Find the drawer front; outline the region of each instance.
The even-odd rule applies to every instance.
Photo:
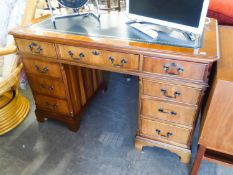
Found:
[[[67,101],[59,99],[46,96],[40,95],[36,94],[38,95],[35,95],[35,101],[37,106],[43,109],[48,110],[55,112],[67,114],[69,114],[69,110]]]
[[[43,94],[48,95],[49,95],[60,98],[64,98],[66,97],[65,88],[63,82],[58,80],[55,80],[43,77],[32,76],[28,76],[29,82],[31,87],[34,92]]]
[[[57,58],[57,56],[54,44],[45,42],[42,42],[30,40],[20,39],[16,39],[16,43],[20,52],[29,54],[45,56],[48,57]]]
[[[89,49],[85,48],[70,46],[62,45],[58,45],[58,48],[61,59],[67,60],[71,60],[83,63],[91,64],[91,59],[92,55],[90,55],[90,53]]]
[[[182,78],[186,79],[195,80],[204,81],[205,75],[205,73],[207,66],[206,64],[190,62],[181,61],[168,59],[159,58],[155,58],[145,57],[143,63],[143,71],[145,72],[159,74],[176,78]]]
[[[175,100],[173,101],[181,102],[189,104],[198,104],[200,96],[201,96],[201,89],[199,89],[183,86],[178,85],[168,84],[162,82],[158,82],[147,80],[143,80],[143,94],[151,96],[158,97],[164,99]]]
[[[23,58],[23,61],[26,72],[30,73],[28,74],[33,74],[41,76],[44,75],[56,78],[60,78],[62,77],[60,68],[59,64],[45,61],[37,60],[36,60],[32,58]]]
[[[138,70],[139,68],[139,55],[121,53],[117,52],[113,52],[101,50],[92,49],[79,47],[68,46],[62,45],[58,45],[60,55],[62,59],[73,60],[78,62],[90,64],[98,66],[106,67],[111,68],[119,68],[131,70]]]
[[[174,126],[163,123],[158,122],[145,119],[142,118],[141,121],[141,133],[145,135],[156,138],[168,141],[171,141],[186,145],[188,144],[191,131],[187,129]]]
[[[164,102],[157,101],[149,99],[142,99],[141,110],[141,112],[142,114],[152,118],[153,119],[160,119],[176,123],[187,125],[192,125],[196,114],[196,108],[192,107],[182,106],[183,105],[172,104]]]
[[[123,69],[134,70],[139,70],[139,56],[137,55],[131,54],[127,54],[116,52],[105,51],[101,51],[100,55],[98,56],[103,59],[93,59],[93,64],[101,66],[109,67],[110,68],[115,68],[119,69],[119,68]]]

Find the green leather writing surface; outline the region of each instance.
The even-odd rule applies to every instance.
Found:
[[[29,27],[39,29],[46,31],[62,33],[78,35],[93,37],[110,38],[114,38],[118,39],[135,41],[139,42],[157,44],[177,46],[180,47],[197,48],[201,47],[201,43],[202,39],[200,41],[196,42],[189,40],[185,41],[173,38],[162,32],[159,32],[159,35],[157,39],[153,39],[146,35],[131,27],[126,24],[126,17],[123,15],[119,15],[116,13],[112,14],[102,14],[99,21],[94,18],[94,17],[90,15],[86,17],[82,16],[64,17],[65,18],[56,19],[56,29],[54,28],[50,18]]]

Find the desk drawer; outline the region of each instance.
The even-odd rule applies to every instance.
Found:
[[[182,78],[186,79],[195,80],[204,81],[206,69],[207,69],[207,65],[206,64],[191,62],[181,61],[168,59],[158,58],[145,57],[143,63],[143,71],[146,72],[150,73],[159,74],[176,78]]]
[[[150,80],[147,80],[143,79],[143,84],[142,82],[143,88],[143,94],[146,95],[157,97],[164,99],[175,100],[173,101],[181,102],[189,104],[194,104],[194,105],[198,104],[200,96],[201,96],[201,89],[194,88],[178,85],[170,84],[162,82],[158,82]]]
[[[30,73],[28,74],[33,74],[41,76],[44,75],[56,78],[60,78],[62,77],[60,68],[59,64],[45,61],[38,60],[31,58],[23,58],[23,61],[26,72]]]
[[[58,48],[61,59],[67,60],[71,60],[83,63],[91,64],[91,60],[92,56],[90,52],[90,49],[78,47],[62,45],[58,45]]]
[[[101,53],[100,58],[103,58],[101,59],[93,59],[93,64],[106,67],[112,68],[132,70],[139,70],[139,55],[129,54],[122,53],[116,52],[105,51],[101,51]]]
[[[69,110],[67,101],[59,99],[37,94],[37,95],[34,96],[35,98],[36,105],[40,108],[47,110],[49,110],[55,112],[66,114],[69,114]]]
[[[42,42],[30,40],[20,39],[16,39],[16,42],[20,52],[29,54],[38,55],[49,57],[57,58],[57,56],[54,44],[45,42]]]
[[[193,107],[189,107],[181,105],[168,103],[154,100],[148,99],[142,99],[141,109],[141,113],[153,119],[159,119],[168,121],[172,122],[186,125],[190,125],[192,126],[196,113],[196,108]]]
[[[141,118],[141,133],[148,136],[167,141],[171,141],[186,145],[188,144],[191,131],[187,129],[170,125],[156,121],[153,121]]]
[[[119,68],[131,70],[138,70],[139,68],[139,55],[121,53],[119,52],[115,52],[100,50],[86,48],[69,46],[62,45],[58,45],[59,51],[62,60],[63,59],[72,60],[83,63],[90,64],[98,66],[113,68]]]
[[[52,96],[60,98],[65,98],[66,96],[64,84],[61,80],[56,80],[43,77],[32,76],[28,76],[29,82],[31,87],[34,92],[38,93]]]

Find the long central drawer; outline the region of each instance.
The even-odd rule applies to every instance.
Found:
[[[58,45],[59,54],[61,59],[68,60],[74,60],[72,61],[99,66],[104,67],[121,69],[134,70],[138,70],[139,68],[139,55],[122,53],[118,52],[113,52],[109,51],[92,49],[88,48],[78,47],[63,45]]]

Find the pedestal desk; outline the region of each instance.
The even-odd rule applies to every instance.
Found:
[[[36,115],[39,122],[43,122],[45,118],[52,118],[62,121],[67,124],[70,130],[77,131],[80,123],[81,112],[93,95],[103,84],[102,71],[110,71],[139,76],[139,83],[138,128],[135,140],[135,147],[140,150],[144,146],[155,146],[169,150],[180,156],[182,162],[188,163],[191,155],[191,148],[192,138],[196,121],[205,91],[208,86],[208,80],[213,62],[219,58],[218,47],[218,30],[216,21],[212,20],[205,28],[203,43],[201,49],[196,49],[145,43],[139,41],[131,40],[119,37],[112,37],[111,34],[113,26],[121,25],[124,14],[113,13],[102,15],[100,27],[103,31],[110,32],[109,36],[95,36],[85,35],[75,33],[75,27],[71,28],[67,21],[60,25],[64,30],[59,30],[59,22],[57,29],[49,30],[47,26],[39,27],[35,24],[27,27],[20,27],[15,29],[10,32],[14,36],[18,49],[18,53],[22,60],[34,97],[36,105]],[[119,35],[119,33],[126,30],[124,26],[114,33],[114,35]],[[85,33],[91,33],[92,27],[82,29]],[[71,20],[74,26],[76,20]]]

